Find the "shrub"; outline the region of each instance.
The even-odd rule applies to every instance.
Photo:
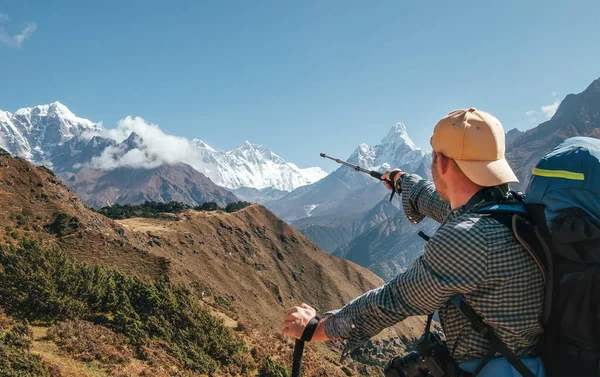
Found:
[[[4,336],[3,343],[7,346],[22,349],[29,349],[32,343],[32,333],[31,329],[27,323],[19,322],[12,327]]]
[[[180,202],[174,202],[164,203],[147,201],[140,205],[131,205],[127,204],[123,205],[117,204],[97,210],[97,212],[113,219],[125,219],[134,217],[155,218],[165,219],[174,221],[180,219],[170,214],[177,214],[190,209],[201,211],[210,211],[223,210],[227,212],[235,212],[250,205],[252,203],[244,202],[229,203],[225,208],[220,207],[216,202],[206,202],[199,206],[194,207]]]
[[[57,212],[55,215],[54,221],[44,227],[48,232],[54,234],[59,237],[62,237],[72,233],[78,230],[80,225],[79,220],[75,217],[73,217],[68,214],[64,212]]]
[[[202,373],[213,373],[222,365],[230,365],[237,355],[245,352],[245,348],[222,323],[199,304],[200,299],[184,287],[173,285],[167,281],[150,282],[122,274],[113,269],[88,266],[74,261],[64,251],[44,248],[39,244],[29,240],[23,240],[19,247],[0,245],[0,305],[9,314],[32,320],[51,322],[73,319],[83,319],[108,328],[117,333],[122,334],[138,355],[143,348],[155,340],[163,342],[166,353],[179,361],[186,369]]]
[[[242,209],[247,207],[247,206],[251,205],[251,203],[242,201],[238,201],[240,202],[231,203],[226,206],[225,211],[229,213],[238,211]]]
[[[59,348],[78,359],[87,362],[96,360],[103,364],[123,364],[129,362],[133,354],[132,350],[127,346],[125,337],[121,334],[117,334],[105,327],[93,324],[89,322],[80,320],[61,322],[50,328],[47,333],[49,339],[53,340],[59,347]]]
[[[38,355],[34,355],[29,352],[32,341],[32,333],[30,328],[26,322],[16,322],[6,333],[2,335],[0,343],[0,376],[5,377],[22,377],[26,376],[37,377],[54,377],[50,371],[47,366]],[[13,321],[3,321],[6,323]]]
[[[268,356],[263,358],[263,360],[259,372],[259,377],[288,377],[288,372],[286,368],[280,363],[272,359]]]

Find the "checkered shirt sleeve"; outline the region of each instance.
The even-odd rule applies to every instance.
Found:
[[[421,221],[425,215],[442,222],[447,216],[446,224],[440,227],[425,246],[423,255],[417,259],[409,269],[381,287],[368,292],[352,301],[341,309],[330,313],[325,322],[325,331],[329,338],[347,338],[345,356],[382,330],[395,324],[410,316],[428,314],[439,309],[441,323],[450,347],[456,345],[454,357],[458,362],[485,356],[490,344],[479,334],[470,330],[470,324],[448,301],[453,295],[461,293],[480,315],[492,326],[503,341],[520,356],[531,356],[542,330],[540,322],[543,300],[543,281],[534,262],[514,239],[508,229],[493,219],[474,213],[449,213],[449,206],[441,201],[432,184],[413,175],[402,178],[403,202],[406,214],[415,223]]]

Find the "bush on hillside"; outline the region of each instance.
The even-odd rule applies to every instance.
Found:
[[[126,339],[122,334],[117,334],[105,327],[93,324],[89,322],[80,320],[70,320],[65,322],[61,322],[48,329],[47,334],[48,338],[56,343],[60,349],[73,356],[77,359],[85,362],[96,361],[106,365],[123,364],[128,363],[133,355],[132,350],[128,347]]]
[[[123,205],[117,204],[99,209],[97,212],[115,220],[125,219],[134,217],[153,218],[158,218],[172,220],[179,220],[172,214],[177,214],[190,209],[200,211],[212,211],[221,210],[229,213],[238,211],[252,204],[242,201],[228,204],[225,208],[220,207],[216,202],[206,202],[199,206],[194,207],[180,202],[172,202],[164,203],[147,201],[139,205],[131,205],[127,204]]]
[[[156,340],[162,342],[167,353],[179,361],[187,369],[202,373],[213,373],[222,365],[229,365],[235,360],[235,356],[246,351],[242,343],[235,339],[234,334],[199,304],[199,299],[184,287],[171,285],[168,281],[150,282],[122,274],[113,269],[88,266],[74,261],[64,251],[44,248],[38,243],[24,239],[19,247],[0,245],[0,305],[8,314],[33,321],[55,322],[71,319],[82,319],[109,328],[115,332],[123,335],[140,356],[142,348]]]
[[[259,377],[288,377],[288,373],[286,368],[280,363],[272,359],[267,355],[263,360],[259,372]]]
[[[57,212],[52,223],[46,225],[45,228],[47,232],[54,234],[59,237],[62,237],[71,234],[79,229],[80,225],[79,220],[75,217],[71,216],[64,212]]]
[[[38,355],[30,354],[30,348],[32,341],[32,330],[26,322],[20,322],[12,323],[12,321],[5,321],[13,326],[0,336],[0,377],[23,377],[27,376],[36,377],[54,377],[59,375],[53,373]],[[4,320],[7,317],[3,316]]]

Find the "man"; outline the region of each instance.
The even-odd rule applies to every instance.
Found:
[[[542,332],[541,320],[544,294],[544,280],[536,264],[507,227],[492,217],[477,213],[483,202],[499,201],[508,193],[508,183],[519,182],[504,157],[505,143],[503,125],[492,115],[474,108],[452,111],[436,125],[431,139],[433,183],[397,169],[385,172],[383,178],[392,181],[395,187],[385,184],[389,189],[401,189],[405,214],[415,224],[428,217],[442,223],[425,247],[423,255],[415,261],[411,268],[386,284],[355,299],[341,309],[327,314],[318,323],[311,341],[347,339],[346,355],[385,328],[393,325],[409,316],[428,314],[438,310],[440,319],[452,357],[464,371],[473,373],[490,348],[490,343],[480,334],[473,330],[470,323],[449,301],[450,297],[463,293],[466,300],[503,341],[537,377],[546,375],[542,364],[535,354],[535,349]],[[282,323],[283,333],[299,339],[307,324],[316,314],[315,310],[306,304],[289,309]],[[485,366],[478,376],[517,376],[521,375],[503,358],[498,357]]]

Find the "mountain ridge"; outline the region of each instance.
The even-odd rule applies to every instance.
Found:
[[[513,168],[520,182],[515,188],[524,190],[533,168],[545,153],[568,137],[585,136],[600,138],[600,77],[591,83],[585,90],[577,94],[569,94],[562,101],[552,118],[527,131],[516,138],[507,146],[506,157]]]
[[[96,162],[95,166],[84,166],[109,170],[122,167],[147,167],[154,168],[164,163],[184,162],[190,165],[222,187],[229,188],[249,187],[258,189],[273,188],[286,191],[290,191],[300,186],[312,183],[327,175],[323,170],[317,167],[301,168],[292,163],[287,162],[266,147],[246,141],[232,151],[226,152],[217,151],[199,139],[191,141],[180,137],[177,145],[185,144],[192,155],[183,160],[174,161],[165,154],[173,152],[162,148],[150,148],[142,142],[145,136],[141,134],[142,144],[129,143],[127,151],[132,151],[124,160],[114,159],[112,164],[100,158],[103,152],[120,144],[136,133],[135,129],[127,129],[127,124],[144,121],[140,118],[126,118],[118,132],[102,128],[102,123],[95,123],[87,119],[78,117],[60,102],[19,109],[13,113],[0,110],[0,144],[13,154],[38,164],[43,164],[51,167],[58,166],[63,170],[72,172],[83,165],[76,167],[66,165],[64,159],[57,161],[57,153],[63,157],[67,143],[85,143],[95,137],[104,139],[104,151],[95,150],[96,156],[86,156],[86,163]],[[124,140],[114,139],[115,134],[126,132]],[[72,148],[70,156],[77,159]]]

